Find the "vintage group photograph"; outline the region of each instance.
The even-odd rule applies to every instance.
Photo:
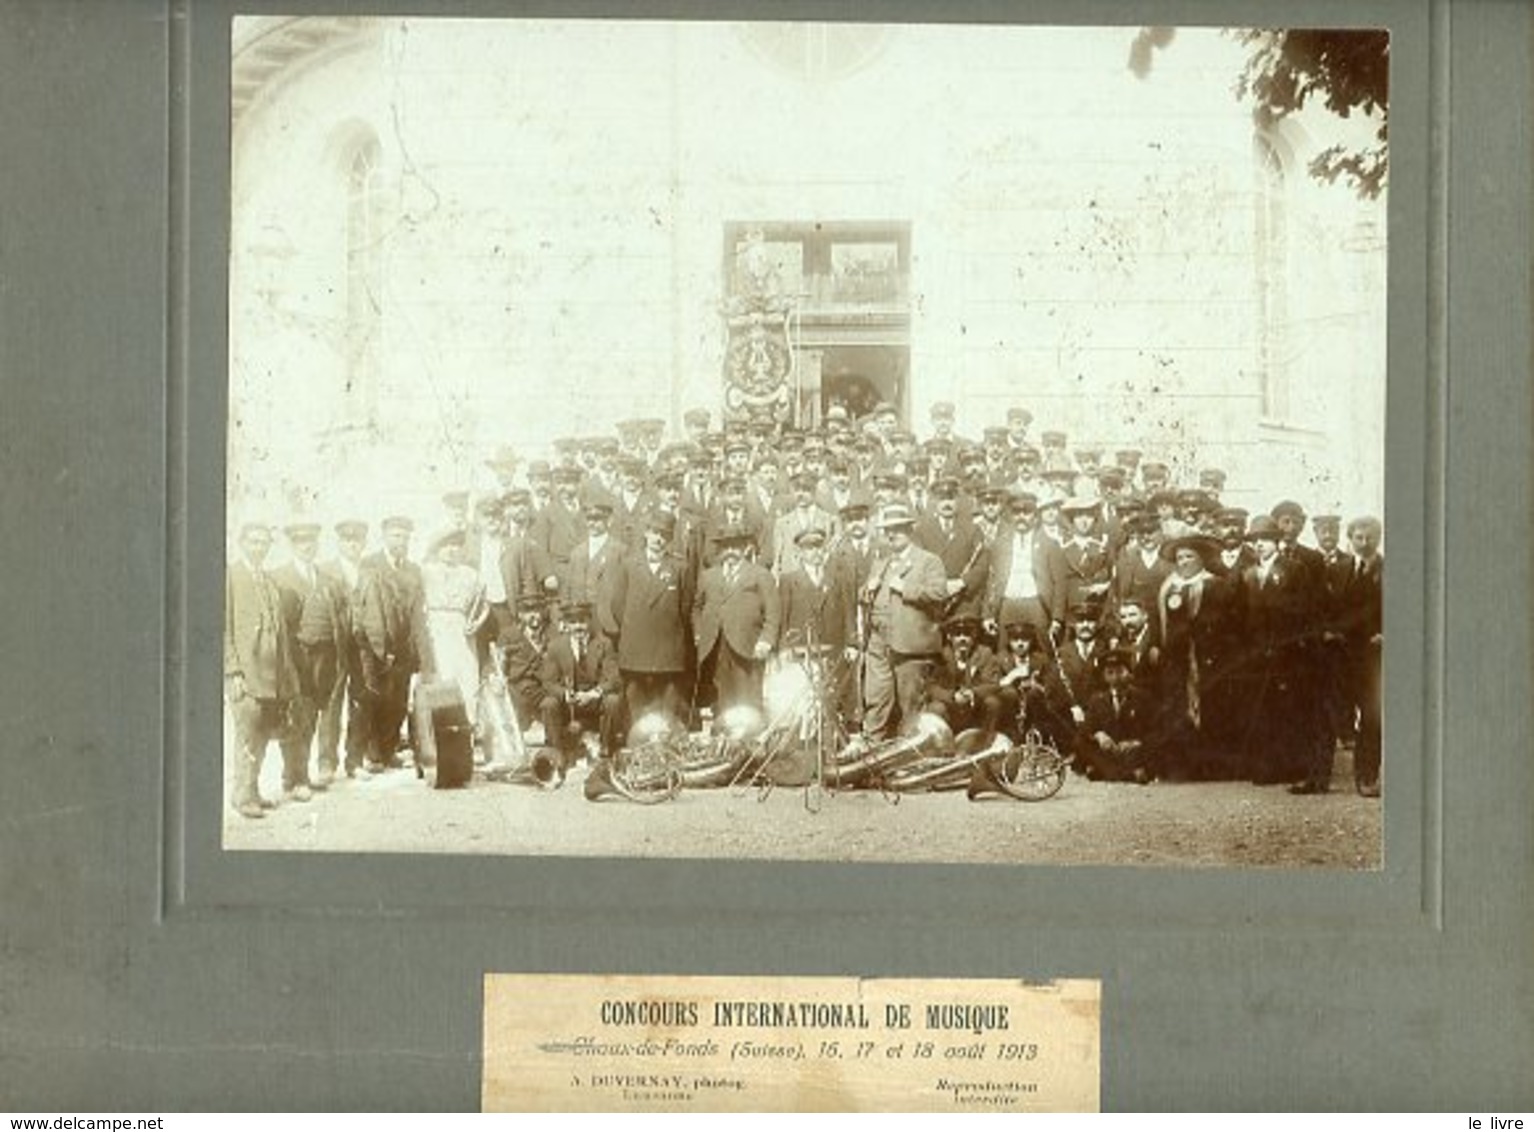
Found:
[[[1372,29],[1003,26],[258,16],[232,23],[230,319],[222,830],[226,850],[922,862],[1380,869],[1390,763],[1382,725],[1389,35]]]

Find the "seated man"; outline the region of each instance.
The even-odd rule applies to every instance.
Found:
[[[1146,743],[1150,713],[1130,678],[1131,657],[1125,649],[1109,649],[1099,657],[1099,668],[1104,688],[1091,696],[1086,709],[1086,719],[1079,731],[1076,750],[1077,765],[1091,780],[1132,781],[1144,784],[1151,781],[1150,750]]]
[[[530,727],[541,718],[539,710],[543,696],[541,673],[546,649],[544,599],[530,593],[519,598],[516,610],[518,621],[517,627],[500,641],[502,652],[502,669],[518,722],[526,737]]]
[[[955,733],[978,727],[989,737],[1002,725],[1004,709],[1008,701],[1001,688],[1002,671],[1000,662],[989,647],[977,643],[981,623],[975,616],[961,615],[949,619],[944,628],[947,641],[936,664],[928,686],[926,710],[941,715]]]
[[[1074,734],[1074,723],[1068,711],[1059,710],[1060,701],[1067,699],[1044,645],[1031,624],[1015,623],[1003,627],[1003,638],[1007,643],[999,683],[1006,706],[1005,728],[1013,739],[1020,741],[1032,730],[1068,756]]]
[[[560,751],[567,767],[580,759],[582,735],[595,733],[600,737],[601,758],[610,758],[618,746],[622,683],[615,650],[608,638],[591,632],[592,607],[586,602],[574,602],[562,607],[559,635],[552,640],[544,653],[541,670],[543,694],[540,710],[547,743]]]

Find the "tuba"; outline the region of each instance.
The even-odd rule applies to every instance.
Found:
[[[490,647],[491,664],[480,688],[479,721],[488,757],[484,773],[490,780],[535,785],[545,789],[557,789],[564,781],[564,764],[558,753],[544,746],[531,751],[525,741],[504,674],[504,651],[498,642],[491,642]]]
[[[824,767],[824,785],[831,788],[856,787],[885,782],[899,768],[952,748],[954,740],[951,729],[941,717],[932,713],[922,713],[917,719],[912,733],[866,749],[854,742]]]

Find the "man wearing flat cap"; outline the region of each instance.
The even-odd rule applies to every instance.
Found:
[[[1039,530],[1039,501],[1030,492],[1019,492],[1008,500],[1009,515],[993,542],[982,607],[988,629],[1005,636],[1006,626],[1029,625],[1040,642],[1056,634],[1065,621],[1066,599],[1066,563],[1059,546]],[[1000,649],[1008,648],[1008,640],[999,640]]]
[[[585,506],[584,511],[587,537],[573,549],[567,570],[560,584],[561,599],[567,603],[594,604],[605,590],[609,573],[627,552],[627,545],[610,532],[611,505],[605,500],[596,500]]]
[[[780,641],[785,648],[803,648],[812,644],[833,654],[857,654],[855,580],[849,573],[832,570],[827,563],[828,534],[824,528],[810,528],[796,536],[798,555],[794,568],[783,575],[779,582],[780,622]]]
[[[755,545],[760,546],[770,528],[765,514],[752,498],[743,479],[727,478],[720,485],[718,500],[714,509],[707,517],[699,534],[701,563],[706,569],[717,562],[718,535],[725,529],[743,529],[750,533]]]
[[[592,733],[599,735],[601,757],[610,758],[618,748],[622,684],[615,650],[604,635],[592,632],[592,606],[582,600],[560,606],[559,633],[549,643],[543,655],[541,673],[543,696],[540,708],[547,743],[560,751],[567,767],[580,758],[581,735]]]
[[[531,498],[528,499],[528,536],[540,549],[546,560],[550,573],[557,576],[568,568],[571,551],[585,538],[586,528],[583,513],[586,500],[582,498],[582,479],[574,469],[555,469],[553,477],[555,495],[540,514],[533,511]],[[611,494],[593,489],[589,494],[591,498],[601,497],[611,502]],[[514,535],[517,523],[514,516],[509,515]]]
[[[364,578],[357,607],[356,622],[361,663],[368,700],[369,734],[368,770],[381,770],[401,766],[398,754],[401,727],[407,714],[411,676],[419,669],[425,646],[424,585],[420,567],[407,556],[414,524],[406,516],[392,515],[382,520],[383,549],[364,559]]]
[[[365,695],[358,642],[354,629],[362,579],[362,561],[368,533],[368,523],[358,519],[344,519],[334,526],[338,556],[319,568],[331,580],[341,606],[339,617],[344,630],[338,643],[338,675],[330,698],[323,709],[317,727],[322,775],[325,767],[335,771],[335,754],[341,744],[343,709],[346,721],[344,767],[347,777],[355,777],[362,767],[366,756],[367,740],[364,700]]]
[[[979,617],[990,561],[984,538],[972,521],[959,515],[959,481],[946,475],[931,486],[934,501],[932,514],[919,518],[912,534],[918,546],[938,557],[942,563],[948,580],[949,597],[945,605],[946,614]]]
[[[815,501],[816,483],[813,476],[805,471],[793,476],[790,482],[794,504],[778,517],[774,527],[770,562],[774,576],[780,578],[794,569],[798,563],[798,534],[811,529],[830,530],[835,521],[835,517],[823,510]]]
[[[700,446],[704,445],[704,439],[710,431],[711,415],[708,409],[698,407],[686,409],[683,415],[682,420],[684,431],[688,439],[692,444]]]
[[[716,719],[731,708],[746,706],[761,711],[764,667],[778,640],[779,604],[776,581],[766,568],[746,559],[752,536],[745,528],[726,528],[719,533],[716,563],[701,574],[692,606],[692,624],[703,700],[714,704]]]
[[[914,544],[915,517],[909,507],[895,502],[884,509],[878,524],[888,543],[887,553],[875,564],[861,594],[870,631],[865,655],[863,741],[878,742],[893,735],[899,726],[913,724],[925,699],[927,678],[942,647],[938,619],[951,592],[941,559]]]
[[[1021,449],[1029,445],[1028,432],[1033,420],[1033,414],[1027,409],[1020,406],[1013,406],[1006,411],[1006,425],[1008,433],[1009,442],[1014,449]]]
[[[294,643],[299,690],[289,709],[287,732],[283,739],[283,791],[291,797],[306,796],[312,788],[322,790],[334,779],[337,769],[337,751],[333,736],[328,749],[322,743],[314,777],[310,775],[309,762],[320,714],[332,699],[341,675],[341,654],[351,630],[347,597],[338,584],[316,566],[321,526],[318,522],[299,521],[286,526],[291,560],[271,575],[279,590],[290,637]]]
[[[942,716],[955,734],[974,728],[980,728],[988,739],[993,737],[1002,724],[1010,697],[1001,687],[1003,667],[993,650],[979,641],[981,623],[977,617],[961,613],[943,624],[945,642],[928,684],[926,709]],[[1017,703],[1013,700],[1010,707],[1015,714]]]
[[[273,541],[271,527],[252,520],[243,524],[238,535],[239,552],[226,569],[224,652],[225,693],[235,734],[229,778],[231,806],[245,818],[260,819],[270,804],[260,797],[258,782],[269,741],[283,735],[288,706],[299,690],[293,643],[281,607],[281,594],[264,567]]]

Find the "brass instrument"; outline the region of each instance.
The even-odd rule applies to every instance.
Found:
[[[1058,793],[1065,781],[1068,761],[1040,731],[1030,729],[1026,732],[1022,743],[1009,747],[979,762],[975,767],[966,793],[970,801],[987,794],[997,793],[1022,801],[1042,801]]]
[[[1013,744],[998,732],[988,744],[981,729],[970,729],[954,740],[954,755],[929,758],[898,768],[884,779],[885,788],[895,792],[938,791],[965,788],[969,799],[996,792],[1023,801],[1041,801],[1056,794],[1064,783],[1066,762],[1051,745],[1035,731],[1028,732],[1021,744]]]
[[[672,800],[682,789],[726,786],[752,777],[764,759],[763,747],[752,737],[759,726],[759,718],[729,720],[725,734],[717,737],[688,735],[673,718],[654,712],[640,720],[631,731],[629,743],[618,759],[599,762],[585,779],[585,797],[593,802],[616,796],[644,805]]]
[[[479,696],[479,727],[489,759],[483,773],[490,780],[535,785],[548,790],[559,788],[565,779],[563,761],[559,754],[546,747],[530,750],[525,740],[504,674],[502,647],[494,641],[489,645],[491,660],[488,673],[481,684]]]
[[[824,767],[825,785],[832,788],[855,787],[885,782],[896,769],[943,750],[951,750],[954,742],[951,729],[941,717],[931,713],[921,713],[911,734],[895,738],[870,748],[863,748],[855,742]]]

